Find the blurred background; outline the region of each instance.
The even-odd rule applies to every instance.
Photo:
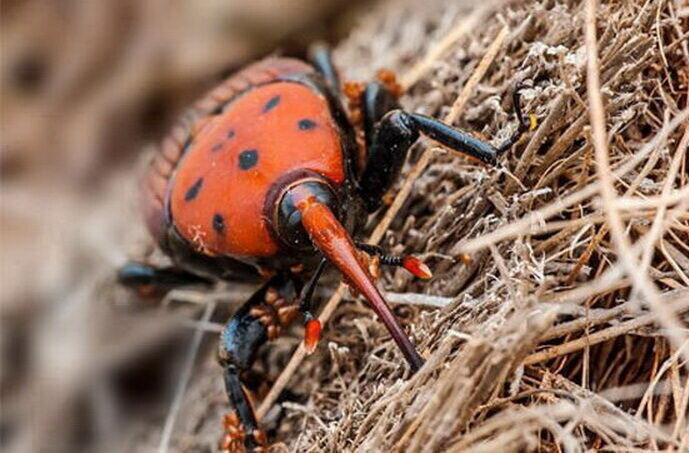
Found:
[[[2,350],[0,366],[0,449],[4,451],[133,451],[146,444],[145,437],[157,442],[192,329],[179,329],[178,323],[164,322],[112,285],[114,270],[129,257],[149,253],[151,246],[136,209],[136,176],[142,163],[185,107],[237,67],[271,53],[302,57],[309,43],[317,39],[335,43],[348,32],[358,11],[372,2],[344,0],[95,0],[6,0],[1,3],[0,18],[1,62],[0,187],[0,337]]]

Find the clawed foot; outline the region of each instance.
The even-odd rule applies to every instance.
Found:
[[[234,411],[224,415],[222,423],[225,433],[220,443],[220,451],[223,453],[264,453],[268,451],[267,438],[263,430],[255,429],[248,435],[237,414]]]
[[[420,259],[412,255],[389,255],[384,253],[383,249],[378,246],[368,244],[356,243],[359,250],[358,258],[363,266],[368,268],[372,277],[377,280],[380,275],[380,267],[381,265],[402,267],[416,277],[426,280],[432,278],[432,273],[429,267]]]
[[[305,348],[307,354],[312,354],[315,350],[320,340],[321,336],[322,329],[321,322],[317,319],[315,319],[311,313],[307,311],[306,315],[305,332],[304,344]]]

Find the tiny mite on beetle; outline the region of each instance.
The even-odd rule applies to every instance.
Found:
[[[520,123],[517,131],[498,148],[427,116],[406,112],[397,104],[401,89],[391,71],[379,71],[378,80],[368,84],[341,84],[327,47],[314,46],[308,62],[287,58],[267,58],[238,71],[193,105],[172,130],[150,164],[141,192],[144,215],[149,230],[175,266],[162,269],[131,262],[119,270],[119,282],[130,287],[167,290],[183,285],[252,279],[262,283],[257,292],[233,315],[222,332],[219,347],[219,361],[224,370],[226,391],[233,411],[223,419],[225,433],[220,447],[225,451],[267,451],[267,437],[260,428],[243,380],[261,344],[276,338],[300,313],[305,319],[306,350],[314,352],[321,336],[321,326],[312,313],[313,290],[326,266],[333,266],[353,289],[367,299],[396,342],[413,372],[419,369],[424,362],[376,286],[363,255],[376,257],[380,265],[403,267],[417,277],[428,280],[432,275],[428,266],[416,257],[388,255],[379,247],[354,241],[368,215],[377,211],[398,177],[409,149],[421,135],[488,165],[496,165],[499,156],[513,145],[530,126],[521,115],[518,88],[514,93],[514,106]]]

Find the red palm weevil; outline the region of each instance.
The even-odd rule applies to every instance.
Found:
[[[266,437],[259,425],[243,382],[244,372],[251,367],[258,348],[268,340],[274,340],[301,312],[306,322],[306,347],[312,352],[320,336],[320,325],[311,312],[313,289],[327,264],[337,269],[349,285],[365,296],[415,372],[424,362],[377,288],[369,268],[372,261],[383,265],[402,266],[419,278],[430,278],[430,269],[415,257],[386,255],[380,247],[355,242],[353,238],[369,214],[374,213],[397,178],[409,150],[421,135],[488,165],[495,165],[500,154],[512,146],[528,127],[520,112],[519,90],[515,90],[514,103],[519,122],[518,130],[498,148],[427,116],[403,111],[398,104],[399,88],[388,70],[380,73],[377,81],[365,85],[341,84],[327,47],[315,46],[308,62],[287,58],[267,58],[233,74],[194,105],[175,126],[151,162],[142,189],[144,215],[148,227],[162,250],[172,259],[175,267],[159,268],[132,262],[119,269],[119,282],[134,288],[167,288],[216,280],[238,281],[252,278],[263,282],[257,292],[229,319],[219,341],[219,361],[224,370],[226,390],[234,411],[224,418],[226,432],[221,447],[227,451],[265,451]]]

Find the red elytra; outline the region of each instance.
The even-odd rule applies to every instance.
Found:
[[[237,124],[232,124],[234,133],[247,137],[246,127],[253,127],[257,117],[247,110],[262,99],[261,90],[250,88],[266,84],[268,90],[274,89],[269,83],[281,77],[314,72],[312,67],[298,60],[283,58],[269,58],[251,65],[229,78],[199,101],[189,110],[164,141],[160,150],[153,158],[143,184],[142,203],[146,223],[151,234],[160,242],[164,242],[164,238],[171,223],[178,226],[180,233],[198,247],[198,251],[220,254],[225,247],[235,247],[244,252],[248,250],[259,250],[263,256],[276,248],[274,242],[261,233],[258,240],[228,240],[209,234],[212,229],[212,219],[203,218],[195,213],[199,208],[204,209],[207,217],[213,202],[227,200],[227,194],[223,192],[218,176],[222,169],[219,163],[221,155],[226,160],[231,159],[230,152],[237,152],[236,147],[223,153],[212,153],[213,147],[229,139],[230,125],[223,121],[218,122],[225,124],[226,130],[217,129],[217,110],[226,108],[240,97],[244,110],[233,116]],[[203,196],[203,201],[187,209],[179,205],[179,198],[185,198],[181,193],[190,189],[189,182],[193,180],[192,184],[209,172],[213,173],[209,179],[210,193]],[[262,203],[252,190],[246,190],[234,201],[238,203],[251,198],[254,207]],[[315,99],[310,103],[311,110],[319,102]],[[201,143],[195,143],[195,139],[200,136],[204,137]],[[298,85],[292,83],[294,91],[300,92]],[[254,217],[254,225],[264,223]],[[216,133],[207,134],[207,129],[213,129]],[[328,129],[328,122],[324,121],[324,130]],[[185,180],[178,183],[178,175]],[[173,194],[177,194],[176,204]],[[235,170],[228,166],[227,171]],[[289,94],[293,90],[284,90]],[[201,173],[192,174],[193,170]]]
[[[279,245],[271,235],[264,212],[266,196],[270,188],[281,176],[297,170],[309,170],[326,177],[338,187],[344,180],[343,157],[337,129],[324,98],[303,85],[287,82],[278,82],[255,88],[233,102],[215,119],[205,127],[203,136],[188,148],[170,185],[170,207],[173,224],[185,239],[193,243],[197,249],[211,255],[270,257],[278,251]]]

